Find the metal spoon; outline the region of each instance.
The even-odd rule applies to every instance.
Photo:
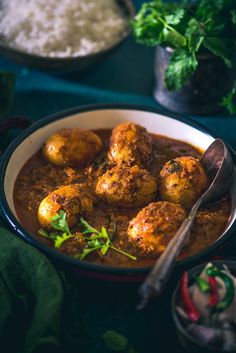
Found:
[[[207,175],[211,181],[209,188],[206,191],[196,202],[192,208],[188,216],[181,225],[176,234],[169,243],[165,250],[159,258],[151,271],[140,288],[139,292],[141,300],[136,309],[143,309],[146,305],[151,297],[159,296],[162,292],[174,266],[177,257],[180,253],[187,241],[189,232],[197,212],[199,208],[202,204],[212,202],[221,199],[229,189],[232,181],[233,173],[233,165],[230,153],[222,140],[216,139],[209,147],[201,158],[201,162],[205,170]]]

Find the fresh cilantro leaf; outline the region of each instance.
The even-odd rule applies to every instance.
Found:
[[[12,104],[13,100],[15,83],[16,76],[14,73],[8,72],[0,72],[0,118],[4,117],[8,114],[9,114]]]
[[[230,0],[201,0],[197,6],[196,15],[200,22],[204,24],[206,30],[209,36],[216,36],[220,38],[226,35],[229,28],[230,32],[229,24],[231,24],[230,11],[231,9],[235,8],[235,2]]]
[[[192,33],[194,34],[191,34],[188,38],[188,45],[191,52],[196,53],[200,48],[203,42],[204,38],[204,36],[201,36],[197,34]]]
[[[171,26],[174,25],[178,25],[184,16],[185,12],[186,11],[182,8],[172,8],[174,9],[170,11],[168,8],[167,14],[163,16],[163,20],[164,25],[162,37],[163,37],[163,42],[169,44],[167,45],[171,45],[176,48],[183,47],[186,45],[186,39],[183,34],[180,33],[177,29],[178,28]]]
[[[133,260],[134,260],[138,259],[134,256],[124,251],[123,250],[116,247],[110,242],[109,236],[105,227],[102,227],[101,232],[103,235],[106,240],[107,238],[107,241],[105,245],[117,252],[128,257]],[[104,252],[106,253],[108,249]],[[105,247],[104,247],[105,249],[107,248]]]
[[[54,244],[55,248],[59,249],[64,242],[70,238],[74,237],[74,235],[69,235],[66,233],[61,234],[63,235],[57,235],[55,239]]]
[[[165,21],[170,25],[175,25],[179,24],[179,23],[184,16],[185,12],[186,11],[182,8],[176,8],[173,12],[168,14],[164,16]]]
[[[200,23],[194,18],[192,18],[188,23],[188,25],[186,31],[186,35],[188,43],[188,47],[191,52],[195,52],[195,53],[199,50],[202,43],[204,39],[205,33]]]
[[[51,222],[50,223],[53,229],[59,230],[68,234],[71,234],[69,228],[66,218],[66,212],[64,210],[60,210],[59,213],[55,214],[56,215],[51,218]]]
[[[98,239],[91,239],[93,240],[89,240],[87,243],[89,247],[94,247],[103,246],[103,243]]]
[[[104,256],[107,252],[111,244],[111,242],[106,229],[107,228],[103,227],[101,229],[101,233],[104,239],[106,239],[106,241],[102,248],[101,249],[101,254]]]
[[[197,16],[203,20],[207,18],[212,18],[213,16],[218,14],[223,8],[225,4],[225,0],[201,0],[198,5],[197,8],[196,12]]]
[[[188,50],[182,49],[178,49],[180,50],[175,50],[171,57],[170,62],[166,70],[165,75],[165,82],[168,89],[172,90],[181,88],[189,79],[193,74],[196,70],[198,63],[194,54],[189,52]]]
[[[163,24],[157,22],[153,23],[150,20],[139,25],[134,25],[135,22],[133,22],[134,29],[134,33],[136,37],[137,42],[148,46],[154,46],[158,45],[162,43],[162,32],[164,28]]]
[[[107,347],[113,351],[117,352],[124,351],[128,348],[128,341],[126,337],[114,331],[110,330],[107,330],[102,336],[103,340]]]
[[[101,251],[102,256],[106,255],[107,252],[110,246],[110,241],[108,241],[102,246]]]
[[[105,239],[109,239],[109,237],[107,231],[105,227],[102,227],[101,229],[101,233]]]
[[[232,90],[227,96],[223,98],[221,105],[225,107],[229,112],[231,114],[236,114],[236,81],[232,89]]]
[[[149,3],[144,3],[139,12],[132,22],[134,33],[136,39],[139,43],[151,46],[155,46],[162,43],[165,43],[174,47],[180,47],[186,45],[186,39],[177,29],[172,26],[178,24],[184,16],[184,10],[179,8],[170,10],[164,6],[161,2],[153,2]]]
[[[233,66],[232,65],[232,63],[230,59],[230,55],[227,47],[223,39],[221,39],[217,37],[209,37],[204,39],[203,45],[215,55],[218,56],[224,60],[225,64],[229,67]]]
[[[106,254],[109,249],[113,249],[113,250],[122,254],[134,260],[138,259],[134,256],[116,247],[112,244],[108,233],[105,227],[102,227],[100,231],[99,231],[91,226],[87,221],[82,218],[80,220],[84,227],[84,230],[82,230],[82,233],[86,234],[91,233],[93,234],[89,237],[83,237],[83,240],[86,241],[86,244],[82,252],[82,253],[76,255],[75,257],[81,259],[83,259],[92,252],[100,249],[100,253],[102,256],[106,255]]]
[[[70,238],[74,237],[74,235],[70,233],[69,227],[67,222],[66,219],[66,212],[65,212],[61,210],[61,211],[51,218],[51,222],[50,223],[53,229],[60,231],[59,232],[55,232],[55,231],[49,233],[43,229],[40,229],[38,232],[40,235],[50,239],[54,242],[54,247],[58,249],[59,249],[64,242]],[[64,232],[61,235],[60,232]]]
[[[149,3],[144,3],[141,8],[139,12],[131,23],[137,42],[143,44],[151,46],[156,46],[162,42],[162,32],[164,28],[164,24],[159,20],[159,13],[158,8],[153,5],[153,3],[147,4]]]
[[[82,253],[76,255],[76,257],[80,259],[84,259],[87,256],[92,252],[97,250],[101,250],[101,253],[103,257],[109,249],[110,241],[108,235],[106,231],[104,232],[105,227],[102,227],[102,231],[100,232],[96,229],[91,226],[85,219],[81,218],[80,221],[83,225],[84,226],[84,230],[82,230],[82,233],[87,234],[91,233],[93,234],[89,237],[84,237],[82,238],[86,241],[86,245],[83,250]]]
[[[95,234],[100,232],[97,231],[99,230],[97,230],[91,226],[89,224],[85,219],[81,218],[80,217],[80,221],[83,226],[84,227],[82,231],[84,234],[95,233]]]

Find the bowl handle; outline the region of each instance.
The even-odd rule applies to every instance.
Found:
[[[18,129],[23,130],[25,129],[33,123],[33,121],[28,118],[19,116],[12,116],[0,122],[0,139],[4,134],[6,131],[13,129]],[[0,158],[1,160],[2,151],[0,151]]]
[[[18,128],[22,130],[26,129],[29,126],[33,123],[33,121],[25,117],[17,116],[14,116],[10,117],[0,123],[0,134],[1,134],[13,128]]]

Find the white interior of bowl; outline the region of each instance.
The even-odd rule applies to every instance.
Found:
[[[14,215],[17,217],[14,206],[13,199],[13,189],[16,178],[21,168],[32,155],[38,151],[48,137],[57,130],[64,127],[79,127],[83,129],[113,128],[118,124],[125,121],[135,122],[147,128],[149,132],[163,135],[189,143],[203,150],[204,151],[214,140],[214,138],[203,132],[187,124],[166,116],[151,112],[147,112],[136,110],[115,109],[88,111],[65,117],[53,122],[39,129],[31,134],[16,148],[9,161],[5,175],[4,188],[7,201]],[[234,180],[231,191],[232,197],[232,214],[227,228],[224,234],[236,219],[236,177]]]

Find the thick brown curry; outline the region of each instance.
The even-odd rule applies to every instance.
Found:
[[[107,153],[109,146],[109,139],[111,134],[111,130],[106,129],[94,131],[102,139],[104,146],[102,152],[86,166],[80,168],[70,167],[61,167],[53,165],[44,159],[40,149],[24,166],[17,177],[14,190],[14,201],[17,214],[24,228],[47,245],[53,247],[52,241],[37,234],[40,227],[37,218],[37,213],[40,202],[51,192],[61,186],[76,183],[83,183],[83,187],[93,194],[99,177],[104,174],[108,167],[107,162]],[[108,230],[115,225],[116,230],[112,237],[112,241],[115,246],[137,256],[137,260],[133,260],[114,251],[109,250],[105,256],[100,256],[98,252],[91,253],[85,260],[111,266],[136,267],[151,265],[155,261],[154,257],[141,251],[127,238],[127,231],[129,223],[138,213],[144,207],[134,208],[122,208],[109,205],[98,198],[95,203],[93,211],[86,219],[93,227],[100,229],[103,225]],[[194,254],[205,248],[214,242],[226,227],[230,213],[230,200],[227,198],[202,209],[198,213],[194,225],[192,229],[190,239],[180,257],[183,258]],[[156,135],[152,135],[152,144],[153,156],[148,168],[151,174],[158,178],[162,166],[168,161],[181,156],[187,156],[200,157],[201,153],[198,149],[188,144],[162,136]],[[80,244],[76,238],[71,238],[64,242],[59,251],[71,256],[76,255],[80,250]],[[168,236],[166,236],[166,242],[168,242]],[[156,184],[159,185],[158,179]]]

